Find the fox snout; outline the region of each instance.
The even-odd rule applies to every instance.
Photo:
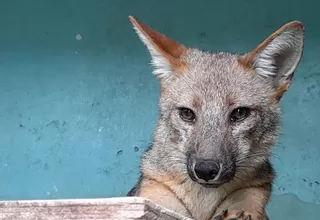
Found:
[[[203,159],[193,158],[190,156],[188,159],[188,173],[190,177],[193,181],[197,182],[202,185],[208,187],[218,187],[227,182],[228,182],[234,178],[235,174],[235,163],[231,161],[228,161],[220,162],[216,160],[207,159]]]

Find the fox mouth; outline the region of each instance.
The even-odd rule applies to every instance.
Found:
[[[195,176],[193,172],[189,171],[189,169],[188,168],[188,173],[191,180],[197,183],[206,188],[218,188],[222,186],[222,185],[231,181],[232,179],[233,181],[233,177],[231,175],[230,177],[218,180],[210,181],[205,181],[200,179]]]
[[[224,184],[225,183],[211,183],[213,184],[207,183],[202,183],[196,182],[198,183],[202,186],[206,188],[218,188]]]

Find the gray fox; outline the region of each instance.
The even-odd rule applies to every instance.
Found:
[[[278,29],[248,53],[242,54],[223,52],[215,53],[187,47],[152,29],[132,16],[129,16],[135,31],[150,53],[155,75],[159,80],[161,91],[159,102],[160,113],[153,138],[153,144],[142,154],[139,181],[127,195],[143,197],[187,217],[199,220],[217,219],[221,220],[228,219],[264,220],[268,219],[265,208],[270,198],[275,172],[270,161],[272,149],[278,138],[281,125],[281,117],[280,100],[290,86],[295,71],[302,57],[304,48],[304,25],[298,21],[289,22]]]

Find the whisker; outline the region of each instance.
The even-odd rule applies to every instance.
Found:
[[[238,158],[237,158],[236,162],[243,162],[241,161],[245,160],[255,157],[261,156],[265,156],[269,157],[272,156],[268,153],[254,153],[256,154],[252,154]]]

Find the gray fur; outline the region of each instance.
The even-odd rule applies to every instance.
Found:
[[[159,103],[160,113],[154,133],[153,146],[142,155],[141,170],[142,178],[151,173],[155,175],[153,178],[159,181],[157,176],[167,177],[168,181],[177,174],[184,179],[181,184],[187,183],[193,188],[200,187],[198,192],[193,195],[205,197],[209,192],[207,186],[198,186],[201,181],[194,179],[190,173],[192,169],[192,159],[208,159],[216,161],[224,166],[227,175],[230,170],[235,169],[233,173],[226,183],[220,184],[216,188],[227,187],[238,178],[237,183],[248,180],[255,181],[250,178],[266,179],[265,184],[271,186],[274,177],[274,173],[270,160],[272,149],[278,137],[281,123],[281,113],[279,101],[272,98],[280,87],[286,84],[290,85],[293,74],[301,58],[303,49],[303,32],[296,28],[286,29],[285,35],[280,35],[268,43],[266,47],[254,56],[253,69],[247,68],[238,61],[247,54],[236,54],[224,52],[218,53],[212,53],[189,47],[180,59],[188,64],[183,73],[179,74],[170,69],[170,62],[164,61],[165,57],[158,58],[162,55],[144,35],[136,28],[138,34],[149,50],[153,60],[156,64],[154,73],[158,76],[162,89]],[[239,122],[230,122],[230,112],[239,107],[247,107],[253,110],[247,118]],[[178,112],[181,107],[192,109],[196,116],[195,123],[188,123],[182,120]],[[130,195],[139,195],[140,180]],[[223,191],[219,191],[219,195],[224,195]],[[183,190],[182,186],[175,190]],[[222,201],[222,197],[216,200]],[[165,71],[160,75],[162,69]],[[269,61],[270,66],[266,66]]]

